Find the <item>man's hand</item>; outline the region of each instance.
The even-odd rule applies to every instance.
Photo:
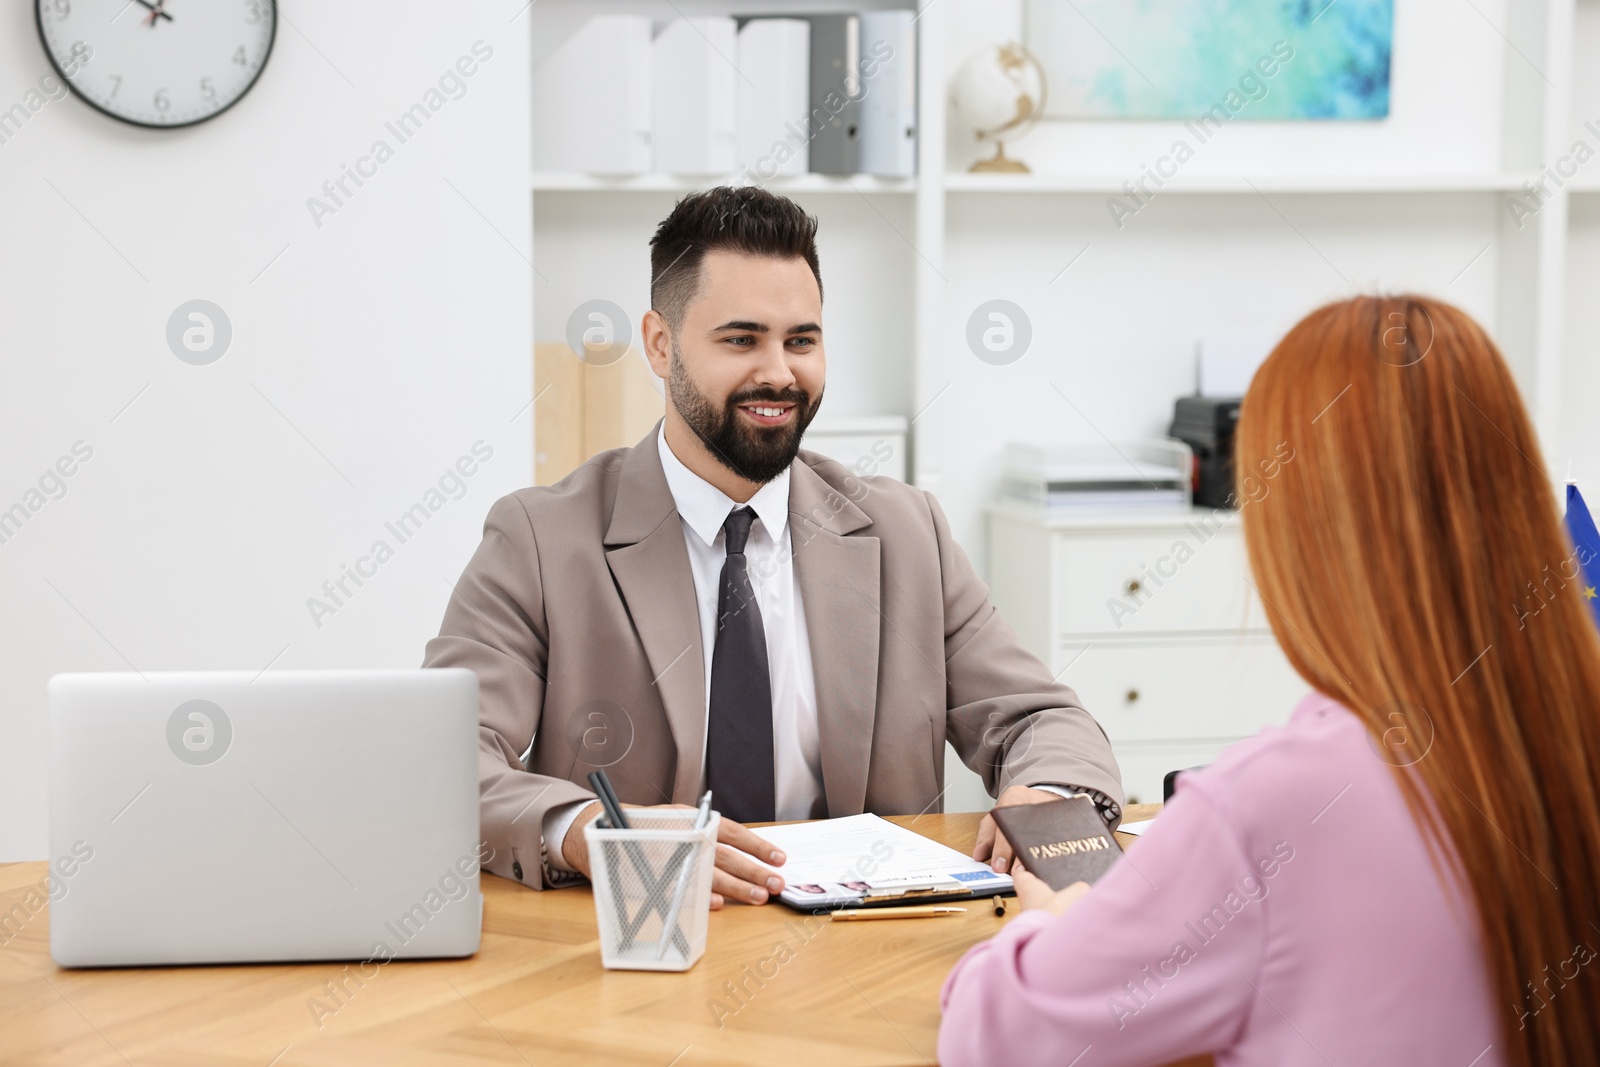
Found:
[[[721,908],[727,900],[761,905],[784,888],[784,880],[768,868],[782,865],[786,858],[783,853],[740,823],[724,818],[720,822],[710,905],[713,910]],[[562,853],[567,865],[587,876],[591,874],[584,827],[605,813],[602,805],[596,802],[583,809],[573,822],[562,844]],[[684,809],[685,805],[661,805],[665,807]]]
[[[1003,874],[1010,868],[1013,858],[1013,848],[999,831],[992,817],[986,814],[980,823],[973,858],[980,861],[988,860],[993,870]],[[1037,804],[1062,799],[1060,794],[1019,785],[1013,785],[1004,790],[996,801],[996,807],[1024,804]]]
[[[1013,876],[1018,902],[1022,910],[1044,910],[1060,916],[1090,891],[1090,884],[1083,882],[1076,882],[1059,891],[1054,891],[1043,881],[1018,865],[1013,872]]]

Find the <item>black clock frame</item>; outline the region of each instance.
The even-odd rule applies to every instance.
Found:
[[[217,111],[204,117],[180,123],[148,123],[117,114],[102,107],[86,96],[62,70],[53,53],[44,32],[42,6],[50,0],[35,0],[35,23],[41,46],[52,69],[76,98],[96,112],[128,125],[143,129],[171,130],[192,127],[217,118],[231,109],[247,96],[259,81],[266,68],[274,47],[278,22],[277,0],[264,0],[271,10],[272,20],[271,32],[266,48],[254,76],[237,97]]]

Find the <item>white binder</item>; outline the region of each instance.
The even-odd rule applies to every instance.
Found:
[[[738,80],[738,168],[757,182],[778,176],[801,174],[808,172],[810,135],[808,124],[810,57],[810,23],[804,19],[764,18],[749,20],[738,32],[738,65],[742,76]]]
[[[590,18],[533,71],[534,170],[624,174],[649,172],[652,165],[651,132],[651,22],[647,16],[603,15]]]
[[[916,31],[911,10],[863,11],[859,17],[860,46],[859,51],[865,93],[860,105],[861,142],[859,152],[860,171],[881,176],[909,176],[916,173]]]
[[[656,36],[653,47],[654,125],[655,170],[663,172],[686,174],[727,174],[736,169],[736,118],[739,81],[736,24],[733,18],[714,16],[673,19]]]

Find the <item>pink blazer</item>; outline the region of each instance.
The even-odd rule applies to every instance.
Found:
[[[1499,1067],[1503,1061],[1472,907],[1455,885],[1443,887],[1392,774],[1360,720],[1333,700],[1315,694],[1301,702],[1288,724],[1231,747],[1207,770],[1186,775],[1176,796],[1137,846],[1064,916],[1024,912],[960,960],[943,988],[939,1056],[944,1067],[997,1064],[1090,1067],[1161,1064],[1190,1055],[1214,1051],[1218,1067],[1369,1064]]]

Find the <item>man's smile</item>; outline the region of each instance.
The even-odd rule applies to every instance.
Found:
[[[762,426],[777,426],[785,424],[791,418],[796,406],[791,403],[779,403],[764,402],[738,405],[738,409],[752,421]]]

